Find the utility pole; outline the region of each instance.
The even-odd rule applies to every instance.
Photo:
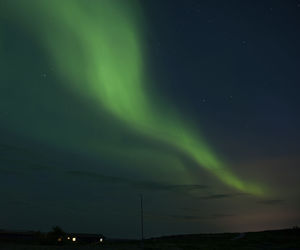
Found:
[[[141,193],[140,197],[140,201],[141,213],[141,240],[143,244],[144,236],[144,227],[143,223],[144,225],[143,220],[143,196]]]

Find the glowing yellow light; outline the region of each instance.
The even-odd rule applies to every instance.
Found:
[[[62,238],[58,238],[57,240],[58,242],[62,242]]]
[[[76,241],[76,237],[73,237],[72,240],[74,243]]]
[[[68,240],[70,240],[70,237],[67,237]]]
[[[98,241],[103,242],[103,238],[99,238],[101,239]]]

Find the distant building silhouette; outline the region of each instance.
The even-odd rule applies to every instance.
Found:
[[[32,231],[16,231],[0,230],[0,242],[22,243],[31,244],[29,243],[42,244],[88,244],[95,243],[102,244],[106,238],[101,234],[93,234],[77,233],[73,233],[53,234],[53,232],[48,233],[44,233]]]

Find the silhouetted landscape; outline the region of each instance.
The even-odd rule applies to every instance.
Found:
[[[300,230],[297,226],[291,229],[274,230],[257,232],[235,233],[204,234],[176,235],[166,236],[144,239],[144,241],[136,240],[106,238],[100,234],[90,234],[68,233],[63,232],[60,228],[56,227],[49,233],[33,232],[11,232],[0,230],[0,249],[15,250],[41,250],[60,249],[64,250],[75,249],[161,249],[182,249],[186,250],[199,249],[248,249],[262,249],[293,250],[300,249]]]
[[[178,249],[182,250],[251,249],[300,250],[300,97],[300,31],[300,0],[243,0],[237,1],[183,0],[0,0],[0,250],[143,249]]]

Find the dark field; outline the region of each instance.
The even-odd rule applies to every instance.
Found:
[[[293,250],[300,249],[300,229],[288,229],[286,230],[282,230],[244,233],[242,234],[236,233],[214,234],[185,235],[175,236],[169,236],[157,238],[145,239],[143,246],[140,241],[120,241],[108,240],[100,245],[95,244],[91,245],[70,245],[52,246],[30,245],[6,243],[0,243],[0,249],[11,250],[54,250],[58,249],[62,250],[81,249],[85,250],[94,249],[122,249],[126,250],[133,249],[182,249],[186,250],[199,249],[243,249],[247,250],[254,249],[278,249]]]

